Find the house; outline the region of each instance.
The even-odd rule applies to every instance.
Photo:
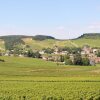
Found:
[[[24,57],[24,55],[20,54],[19,57]]]
[[[96,57],[98,58],[95,58],[95,63],[100,63],[100,57]]]
[[[54,49],[54,54],[59,54],[59,50],[58,46],[55,46]]]
[[[98,49],[93,49],[93,53],[95,54],[98,53]]]
[[[72,54],[70,54],[70,58],[73,63],[74,61],[74,55]]]
[[[10,54],[9,53],[5,53],[4,56],[9,56]]]
[[[11,51],[7,50],[4,55],[5,56],[10,56],[10,52]]]
[[[90,47],[86,45],[87,46],[84,46],[81,53],[84,54],[88,54],[92,53],[92,51],[91,47]]]
[[[86,55],[86,52],[85,51],[81,51],[81,55]]]
[[[48,59],[48,57],[46,56],[42,56],[42,59],[47,61]]]
[[[95,66],[95,60],[94,59],[90,59],[90,64],[91,66]]]
[[[61,55],[65,55],[69,53],[66,51],[61,51],[60,53]]]
[[[43,51],[39,51],[39,52],[41,55],[46,53]]]

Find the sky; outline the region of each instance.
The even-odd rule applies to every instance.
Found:
[[[0,35],[33,35],[31,36],[38,35],[45,35],[54,36],[55,38],[62,39],[68,39],[75,38],[83,34],[84,33],[90,33],[95,32],[100,33],[100,0],[0,0]]]

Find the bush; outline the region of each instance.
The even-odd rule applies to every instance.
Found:
[[[82,65],[86,66],[90,65],[90,62],[88,58],[82,58]]]
[[[73,64],[71,60],[70,59],[66,59],[65,61],[65,65],[72,65]]]
[[[82,58],[80,54],[75,54],[74,57],[74,63],[73,61],[74,65],[82,65]]]
[[[0,58],[0,62],[5,62],[5,60],[1,59]]]

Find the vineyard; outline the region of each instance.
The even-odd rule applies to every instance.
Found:
[[[27,81],[0,81],[0,100],[100,100],[100,82],[88,82],[84,81],[84,82],[82,81],[76,82],[72,81],[74,82],[61,82],[63,81],[55,82],[57,81],[53,82],[51,81],[45,82],[41,81],[37,82]]]
[[[42,60],[30,58],[26,58],[10,57],[0,57],[0,59],[4,59],[5,62],[0,62],[0,100],[100,100],[100,66],[99,64],[95,66],[64,66],[66,65],[57,66],[55,63],[51,62],[47,62]]]

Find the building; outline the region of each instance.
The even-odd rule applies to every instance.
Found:
[[[95,63],[100,63],[100,57],[96,57],[98,58],[95,58]]]

